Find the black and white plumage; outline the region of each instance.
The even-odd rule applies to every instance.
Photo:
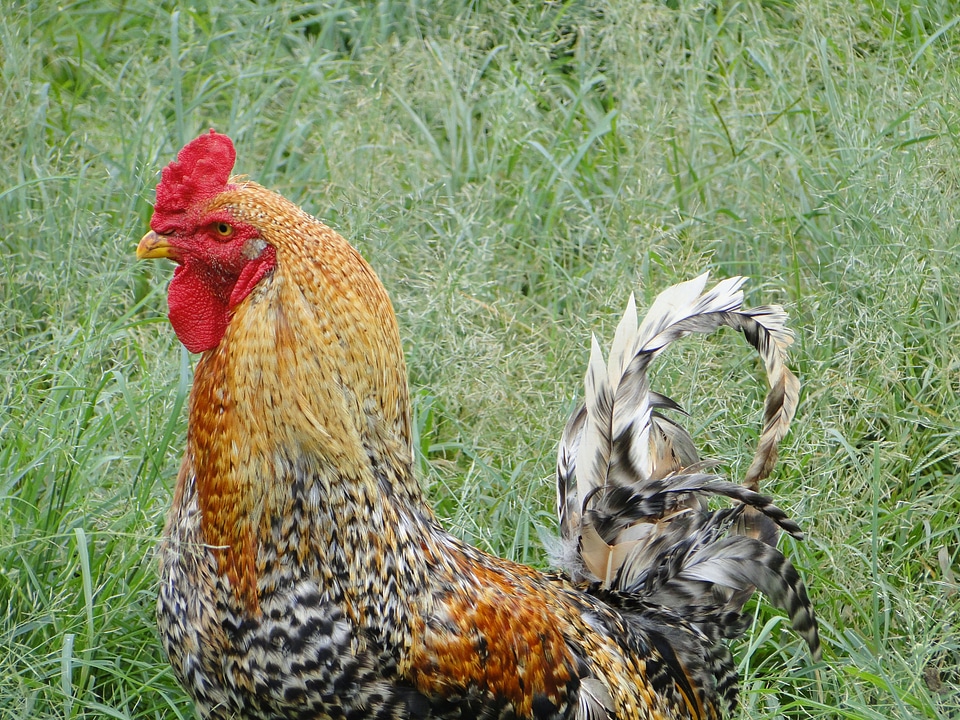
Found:
[[[743,310],[743,277],[730,278],[705,291],[706,273],[694,279],[674,286],[659,295],[642,323],[638,323],[635,301],[632,295],[617,329],[606,363],[595,336],[585,382],[585,403],[571,415],[558,449],[557,500],[562,546],[561,561],[575,580],[597,583],[600,588],[668,608],[698,626],[708,637],[735,637],[745,629],[741,609],[756,587],[768,595],[773,603],[787,611],[793,624],[818,659],[820,648],[817,625],[804,585],[793,565],[775,548],[780,528],[795,538],[803,537],[798,526],[757,489],[776,463],[778,444],[785,435],[796,410],[801,384],[785,363],[787,349],[793,341],[783,309],[775,305]],[[724,325],[736,329],[757,349],[764,363],[770,388],[765,405],[764,423],[755,455],[741,485],[705,472],[690,434],[661,411],[681,409],[673,400],[650,389],[646,371],[655,357],[674,341],[693,333],[710,333]],[[711,512],[705,499],[712,494],[735,500],[734,506]]]

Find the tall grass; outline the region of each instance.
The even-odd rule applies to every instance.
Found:
[[[550,476],[556,439],[580,387],[590,331],[608,339],[631,289],[647,304],[663,286],[703,271],[751,275],[750,301],[785,303],[799,336],[792,359],[805,385],[800,415],[766,489],[804,523],[808,541],[788,546],[809,583],[823,626],[827,658],[816,674],[779,616],[758,604],[755,626],[737,650],[744,676],[743,717],[943,718],[960,716],[960,242],[960,16],[954,3],[863,2],[507,2],[252,3],[26,2],[6,8],[0,20],[0,264],[0,639],[0,718],[192,717],[192,709],[165,666],[153,626],[155,546],[182,446],[191,363],[163,319],[167,267],[135,264],[132,249],[147,225],[158,170],[190,138],[212,126],[235,137],[241,171],[280,191],[352,238],[378,270],[394,299],[404,334],[416,406],[420,470],[441,515],[454,531],[487,550],[543,566],[542,540],[554,530]],[[683,345],[660,366],[656,382],[689,409],[699,441],[736,478],[756,436],[763,388],[750,352],[732,335]]]

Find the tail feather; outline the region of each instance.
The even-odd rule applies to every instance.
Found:
[[[776,306],[742,309],[744,278],[730,278],[705,291],[706,274],[661,292],[643,321],[638,323],[634,296],[630,297],[606,361],[595,337],[585,381],[585,402],[569,419],[558,450],[557,503],[568,569],[576,580],[600,581],[600,587],[682,611],[686,620],[713,626],[707,634],[735,635],[742,631],[741,608],[756,588],[785,610],[816,656],[819,652],[817,625],[804,585],[791,563],[775,548],[779,530],[801,539],[800,528],[757,489],[776,463],[777,449],[797,409],[800,383],[786,365],[786,352],[793,340],[784,311]],[[741,485],[706,473],[690,434],[663,411],[682,411],[675,401],[650,389],[647,371],[654,358],[672,342],[692,333],[710,333],[724,325],[742,332],[764,361],[769,387],[758,446]],[[727,497],[737,503],[731,508],[709,512],[705,499],[711,495]]]

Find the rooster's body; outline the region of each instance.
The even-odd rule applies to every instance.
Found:
[[[726,281],[703,295],[704,276],[666,292],[639,328],[631,302],[606,366],[596,349],[588,371],[586,406],[573,415],[560,445],[558,495],[567,576],[547,575],[480,552],[442,530],[422,496],[413,468],[406,372],[392,306],[371,268],[343,238],[284,199],[252,182],[229,177],[235,157],[229,138],[212,132],[189,144],[162,176],[152,228],[137,250],[140,257],[170,257],[179,264],[169,292],[171,323],[188,349],[201,353],[190,401],[188,440],[160,553],[159,630],[176,674],[207,718],[711,718],[721,716],[736,703],[736,670],[723,640],[743,632],[742,605],[757,586],[783,608],[817,654],[816,623],[800,577],[776,547],[777,525],[798,536],[797,527],[753,489],[770,468],[795,406],[798,384],[781,362],[789,337],[778,309],[740,310],[739,280]],[[711,330],[722,323],[741,329],[764,356],[772,387],[761,445],[744,487],[696,472],[697,455],[687,433],[658,413],[674,403],[647,389],[645,368],[656,353],[677,336]],[[723,494],[739,501],[726,510],[708,511],[702,497]]]

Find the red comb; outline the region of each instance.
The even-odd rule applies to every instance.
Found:
[[[220,193],[225,189],[236,158],[236,152],[230,138],[211,129],[209,133],[200,136],[189,143],[180,151],[176,160],[163,169],[161,181],[157,188],[154,214],[151,220],[151,228],[158,233],[169,233],[182,224],[181,220],[192,207]]]

